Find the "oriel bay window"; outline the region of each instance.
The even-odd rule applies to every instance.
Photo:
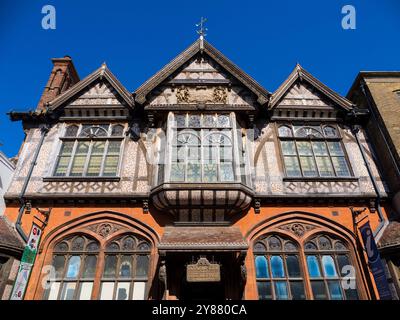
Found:
[[[351,172],[338,129],[335,125],[299,125],[285,124],[279,126],[278,131],[284,165],[287,177],[351,177]]]
[[[174,182],[188,182],[192,183],[201,182],[207,183],[222,182],[232,182],[237,180],[239,174],[235,172],[235,163],[238,159],[240,146],[235,147],[237,139],[234,132],[234,122],[231,114],[218,114],[216,113],[204,114],[177,113],[170,116],[169,127],[170,127],[169,134],[170,134],[169,143],[170,147],[169,176],[167,180]]]
[[[50,273],[51,277],[43,298],[50,300],[88,300],[92,299],[113,300],[142,300],[146,298],[146,289],[148,278],[151,246],[147,241],[136,235],[128,234],[101,247],[96,240],[80,235],[69,237],[57,243],[53,250],[52,265],[54,272]]]
[[[336,300],[354,300],[359,298],[356,284],[355,269],[351,262],[350,252],[346,245],[340,240],[332,238],[326,235],[318,235],[301,245],[277,235],[273,234],[268,236],[263,236],[255,242],[253,249],[255,260],[256,279],[259,299],[267,300],[284,299],[282,300],[293,299]],[[310,288],[307,294],[306,287]],[[302,266],[306,267],[304,271]]]
[[[112,177],[117,176],[119,164],[121,145],[123,140],[124,126],[119,124],[112,125],[108,124],[89,125],[85,124],[83,125],[71,125],[66,128],[62,143],[56,163],[53,175],[59,177]]]

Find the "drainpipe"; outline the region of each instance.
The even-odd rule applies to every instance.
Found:
[[[376,204],[379,220],[380,222],[377,228],[373,233],[373,234],[376,239],[378,235],[383,228],[387,226],[389,222],[384,217],[382,212],[380,203],[381,199],[380,194],[376,180],[373,174],[365,153],[365,152],[362,146],[358,135],[359,130],[359,126],[353,125],[352,130],[353,134],[355,135],[356,141],[362,155],[363,160],[366,166],[368,173],[373,185],[376,195]]]
[[[46,135],[49,129],[49,128],[45,125],[41,127],[41,135],[40,140],[34,154],[33,159],[30,165],[29,171],[25,179],[24,184],[19,195],[20,207],[19,212],[16,223],[14,224],[16,225],[16,229],[19,234],[23,239],[26,243],[28,240],[28,236],[27,236],[22,228],[21,222],[23,213],[24,213],[26,207],[26,203],[24,199],[24,196],[29,182],[34,168],[37,162],[37,160],[39,153],[44,141]]]

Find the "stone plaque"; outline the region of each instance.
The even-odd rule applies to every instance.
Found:
[[[220,265],[216,263],[210,263],[207,258],[201,257],[195,264],[191,264],[187,265],[187,271],[186,278],[187,282],[218,282],[221,280],[220,271]]]

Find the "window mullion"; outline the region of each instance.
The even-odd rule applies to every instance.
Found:
[[[297,142],[298,140],[294,138],[293,140],[294,142],[296,153],[297,158],[299,167],[301,172],[302,177],[304,177],[304,174],[301,162],[301,159],[298,151]]]
[[[312,153],[312,157],[314,162],[315,167],[317,170],[317,174],[320,178],[321,176],[320,171],[317,163],[315,153],[313,147],[313,141],[314,140],[310,139],[310,145]]]
[[[332,157],[331,153],[329,149],[328,142],[329,141],[325,141],[325,145],[327,150],[330,162],[334,171],[335,176],[337,177],[338,175],[336,169],[332,160],[333,155]]]
[[[75,156],[77,147],[78,145],[78,141],[77,138],[74,142],[73,150],[72,150],[69,163],[68,166],[66,174],[66,176],[70,176],[70,172],[72,167],[72,165],[74,161]]]
[[[93,144],[96,143],[92,140],[90,140],[89,148],[88,151],[86,155],[85,162],[82,174],[82,176],[87,176],[87,171],[89,162],[91,158],[91,154],[93,149]]]
[[[108,154],[109,142],[109,140],[106,140],[105,143],[104,149],[100,166],[100,176],[103,176],[104,172],[105,162],[105,160]],[[120,148],[120,153],[119,158],[121,155],[121,145]]]

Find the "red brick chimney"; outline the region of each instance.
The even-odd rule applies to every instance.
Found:
[[[61,58],[55,58],[51,59],[53,63],[53,68],[39,102],[37,106],[36,111],[40,111],[45,109],[47,103],[53,100],[54,98],[62,93],[79,81],[79,77],[75,68],[72,61],[71,57],[67,56]]]

